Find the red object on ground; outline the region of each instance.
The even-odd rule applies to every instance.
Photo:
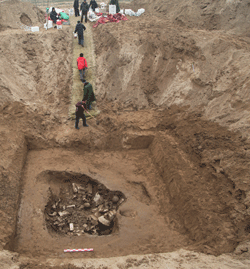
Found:
[[[114,15],[110,14],[105,18],[106,17],[101,17],[93,27],[95,28],[100,24],[104,24],[108,22],[115,22],[117,23],[121,21],[122,20],[126,21],[127,20],[128,20],[126,16],[119,13],[115,14]]]
[[[57,21],[56,24],[58,25],[62,25],[62,21]]]

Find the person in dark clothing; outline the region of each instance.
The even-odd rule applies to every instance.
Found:
[[[116,5],[116,12],[117,14],[120,10],[119,4],[118,0],[111,0],[110,3],[110,5]]]
[[[74,0],[74,4],[73,5],[75,13],[75,17],[76,17],[80,16],[79,9],[79,0]]]
[[[88,125],[86,123],[86,118],[84,114],[84,110],[86,110],[86,103],[85,101],[81,101],[76,104],[76,111],[75,116],[76,114],[75,128],[78,129],[79,129],[78,124],[79,124],[79,120],[81,117],[83,121],[83,125],[84,127],[88,127]]]
[[[95,0],[91,0],[89,6],[89,8],[90,6],[95,13],[95,10],[98,6],[97,2]]]
[[[86,1],[87,0],[84,0],[83,4],[82,2],[80,9],[81,8],[82,13],[81,18],[81,22],[83,22],[83,16],[85,16],[85,23],[87,23],[87,14],[89,10],[89,6],[87,2]]]
[[[56,22],[58,18],[58,14],[56,12],[54,7],[53,7],[51,12],[50,13],[50,18],[53,22],[54,23],[56,24]]]
[[[86,101],[86,105],[89,110],[91,109],[91,106],[92,102],[96,101],[95,95],[93,91],[92,85],[88,82],[84,82],[83,95],[83,101]]]
[[[87,30],[86,29],[86,28],[79,20],[78,22],[75,29],[74,33],[77,33],[78,35],[78,44],[82,46],[83,48],[84,46],[84,36],[83,31]]]

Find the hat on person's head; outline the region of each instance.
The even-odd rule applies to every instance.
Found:
[[[80,80],[84,83],[87,81],[84,79]]]
[[[77,23],[80,23],[80,21],[77,21]]]
[[[80,53],[80,57],[83,57],[84,56],[83,53]]]

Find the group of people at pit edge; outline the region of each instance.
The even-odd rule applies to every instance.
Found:
[[[85,23],[87,23],[87,14],[89,10],[90,6],[95,13],[95,9],[99,6],[98,5],[96,1],[97,0],[91,0],[89,4],[84,0],[81,5],[80,8],[81,12],[82,10],[81,18],[81,22],[83,22],[83,16],[85,16]],[[74,4],[73,5],[76,17],[80,16],[79,7],[79,0],[74,0]],[[110,3],[110,5],[116,5],[116,13],[118,13],[120,11],[119,2],[118,0],[111,0]]]

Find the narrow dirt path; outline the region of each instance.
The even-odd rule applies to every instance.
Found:
[[[74,37],[73,44],[73,56],[72,60],[73,76],[73,82],[71,94],[70,99],[69,116],[74,118],[75,109],[75,105],[77,102],[82,100],[83,96],[83,84],[80,80],[79,72],[77,66],[77,59],[82,52],[87,61],[88,65],[88,69],[86,73],[86,80],[92,84],[94,92],[95,90],[96,68],[95,60],[94,45],[92,30],[92,26],[89,22],[87,23],[82,23],[86,26],[86,31],[84,31],[84,47],[81,47],[78,43],[78,39]],[[80,20],[80,17],[71,16],[70,19],[72,29],[72,33],[74,30],[78,20]],[[94,109],[90,111],[92,115],[97,115],[98,111]]]

